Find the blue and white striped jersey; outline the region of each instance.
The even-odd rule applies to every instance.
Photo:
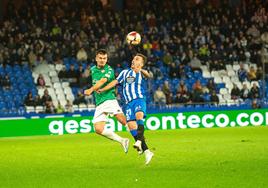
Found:
[[[118,75],[117,80],[122,86],[123,92],[123,96],[125,100],[126,103],[128,103],[135,99],[142,98],[146,99],[145,94],[145,84],[144,79],[141,72],[137,73],[136,73],[131,69],[126,69],[128,70],[124,70]]]

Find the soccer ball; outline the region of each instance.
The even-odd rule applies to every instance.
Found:
[[[141,36],[138,32],[134,31],[133,31],[129,33],[128,33],[126,37],[126,40],[128,44],[132,45],[136,45],[140,44],[141,40]]]

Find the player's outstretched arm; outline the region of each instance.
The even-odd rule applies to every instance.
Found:
[[[147,70],[141,69],[141,73],[142,73],[144,77],[149,78],[153,78],[153,76],[151,72],[150,74]]]
[[[118,84],[118,80],[114,79],[116,80],[114,80],[107,85],[103,88],[99,89],[98,92],[103,92],[108,90],[114,87]]]
[[[91,95],[93,91],[97,91],[102,85],[106,83],[108,79],[107,78],[103,78],[101,79],[94,85],[90,88],[84,91],[84,94],[87,95]]]

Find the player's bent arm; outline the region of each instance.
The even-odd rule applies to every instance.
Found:
[[[147,70],[141,69],[141,73],[142,73],[144,77],[149,78],[153,78],[153,76],[151,72],[150,74]]]
[[[107,82],[109,80],[106,78],[101,78],[96,84],[91,87],[93,87],[93,91],[94,91],[98,90],[101,86]]]
[[[87,95],[92,95],[90,94],[94,91],[97,91],[102,85],[106,83],[108,79],[106,78],[101,78],[97,83],[90,88],[84,91],[84,94]]]
[[[116,80],[114,80],[107,85],[103,88],[99,89],[99,93],[100,92],[106,91],[114,87],[118,84],[118,80],[114,79]]]

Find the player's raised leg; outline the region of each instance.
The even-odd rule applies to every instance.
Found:
[[[137,136],[137,140],[134,146],[137,150],[141,150],[139,149],[141,148],[145,155],[145,163],[147,166],[150,162],[154,154],[149,149],[146,143],[144,136],[144,122],[143,120],[144,116],[144,112],[142,111],[138,111],[135,113],[136,119],[136,120],[138,127]]]
[[[98,134],[103,136],[107,138],[115,141],[120,143],[123,147],[125,153],[129,152],[128,151],[129,139],[127,138],[123,138],[117,134],[112,131],[108,129],[105,129],[105,125],[106,123],[105,121],[102,121],[94,123],[95,132]]]

